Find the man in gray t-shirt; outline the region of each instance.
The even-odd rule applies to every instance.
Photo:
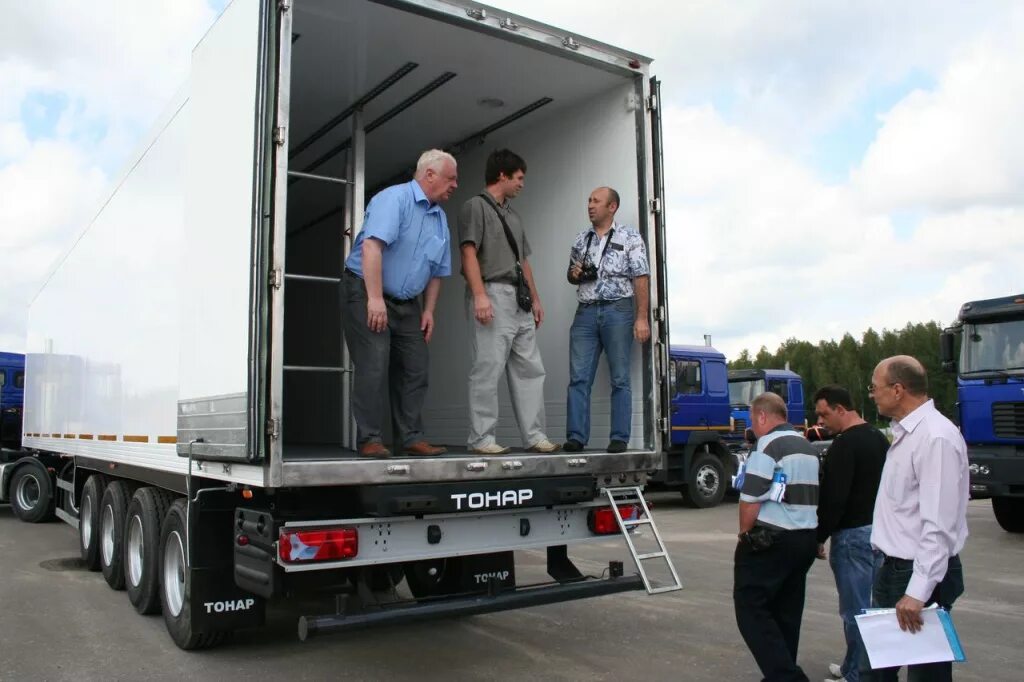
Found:
[[[469,382],[470,432],[467,440],[470,451],[476,454],[503,455],[511,449],[496,443],[495,434],[499,413],[498,382],[505,373],[524,448],[533,452],[554,452],[561,447],[549,441],[545,433],[545,421],[543,387],[545,372],[536,341],[536,330],[543,322],[544,312],[528,260],[531,250],[518,214],[510,207],[510,200],[518,195],[523,187],[526,165],[523,159],[509,150],[497,150],[488,157],[485,172],[486,191],[467,201],[460,210],[458,225],[463,274],[466,280],[466,310],[471,329],[471,368]],[[519,263],[533,299],[533,311],[520,310],[516,295],[517,273],[515,253],[506,234],[503,222],[512,234],[519,254]]]

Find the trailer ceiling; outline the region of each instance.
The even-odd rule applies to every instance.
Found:
[[[500,128],[504,136],[622,84],[632,73],[582,61],[561,46],[528,46],[510,39],[505,30],[482,31],[478,25],[461,26],[365,0],[294,0],[290,113],[290,169],[345,177],[345,143],[351,135],[351,116],[329,126],[363,99],[363,123],[367,126],[366,185],[369,193],[387,183],[404,180],[420,152],[431,147],[446,148],[459,156],[454,146],[508,118],[516,118]],[[341,189],[306,180],[293,181],[289,211],[289,232],[302,228],[340,203]],[[482,182],[482,178],[463,178],[463,182]]]

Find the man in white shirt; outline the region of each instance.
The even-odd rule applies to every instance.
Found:
[[[963,572],[959,557],[967,539],[966,510],[969,494],[969,474],[965,442],[956,426],[937,411],[927,392],[927,372],[919,361],[909,356],[896,356],[881,361],[873,372],[869,391],[881,415],[892,418],[893,441],[886,458],[873,515],[872,546],[883,554],[884,562],[875,579],[873,589],[873,604],[878,607],[895,607],[901,629],[913,632],[921,630],[921,609],[934,602],[948,609],[963,591]],[[950,662],[908,666],[908,682],[952,680],[952,669]],[[871,671],[865,657],[861,664],[860,680],[896,681],[898,668]]]

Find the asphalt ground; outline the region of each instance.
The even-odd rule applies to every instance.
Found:
[[[520,680],[756,680],[761,678],[736,629],[731,597],[732,565],[737,511],[735,501],[710,510],[686,509],[674,493],[651,494],[656,520],[682,576],[685,590],[654,596],[636,592],[507,612],[380,628],[298,642],[295,621],[302,608],[274,607],[264,629],[238,633],[230,643],[213,650],[189,653],[178,650],[167,636],[161,616],[138,616],[123,593],[112,592],[99,574],[83,570],[77,561],[77,532],[60,522],[32,525],[19,522],[7,506],[0,506],[0,680],[221,680],[254,679],[309,680]],[[973,501],[968,508],[970,536],[964,555],[966,591],[952,612],[969,661],[954,668],[958,680],[1024,680],[1024,535],[1007,534],[996,525],[988,501]],[[828,662],[839,661],[844,648],[832,574],[826,562],[817,561],[809,574],[799,661],[813,681],[826,679]],[[571,553],[584,573],[599,573],[611,559],[629,559],[621,539],[578,548]],[[519,580],[540,579],[545,559],[539,551],[519,554]]]

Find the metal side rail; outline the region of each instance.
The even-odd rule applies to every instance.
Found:
[[[648,594],[657,594],[681,589],[682,585],[676,569],[669,555],[639,486],[602,488],[610,504],[620,529]],[[644,561],[659,560],[665,561],[671,574],[673,583],[653,587],[644,566]],[[631,530],[639,526],[649,526],[656,544],[656,551],[639,554],[633,540]],[[642,511],[636,519],[623,519],[619,508],[626,505],[639,505]]]
[[[408,601],[382,605],[378,609],[348,614],[335,614],[299,617],[298,636],[303,641],[317,635],[337,633],[379,625],[414,622],[444,617],[473,615],[555,603],[641,589],[645,586],[639,576],[621,576],[612,572],[609,578],[595,578],[511,589],[490,594],[478,594],[420,601]]]

